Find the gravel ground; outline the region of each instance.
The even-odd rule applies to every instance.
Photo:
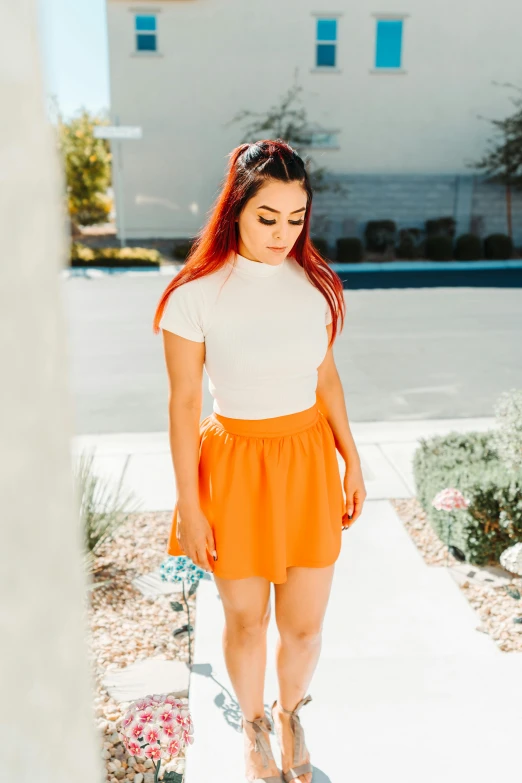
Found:
[[[100,735],[101,753],[106,765],[108,782],[131,781],[135,783],[153,783],[153,763],[149,760],[138,760],[129,756],[120,741],[115,727],[130,703],[114,702],[100,681],[108,670],[121,669],[132,663],[152,657],[188,662],[188,647],[186,634],[176,640],[171,633],[187,621],[183,613],[175,613],[169,603],[179,595],[146,598],[130,584],[135,577],[152,571],[167,557],[166,544],[171,521],[171,512],[132,514],[115,535],[101,550],[94,582],[109,581],[89,593],[88,619],[90,626],[89,647],[96,692],[94,702],[96,722]],[[459,586],[481,619],[480,630],[489,634],[503,652],[522,651],[522,625],[513,623],[513,618],[522,616],[522,602],[509,595],[505,586],[480,585],[467,580]],[[414,499],[394,499],[390,501],[427,564],[433,566],[451,566],[459,564],[436,535],[418,501]],[[522,577],[513,577],[508,586],[522,593]],[[182,758],[165,768],[182,771],[184,762]],[[194,610],[195,594],[188,599],[191,610],[191,623],[195,627]]]
[[[502,652],[522,652],[522,624],[514,623],[514,618],[522,617],[522,602],[509,595],[506,588],[517,590],[522,596],[522,577],[511,576],[511,580],[508,585],[496,586],[476,583],[472,581],[464,581],[460,586],[467,599],[480,618],[479,630],[490,635]],[[431,566],[452,566],[459,565],[460,561],[453,557],[434,532],[424,511],[416,498],[392,499],[391,503],[427,564]]]
[[[111,783],[124,780],[140,783],[153,783],[153,761],[145,760],[141,763],[128,755],[117,734],[116,723],[127,709],[129,702],[118,703],[111,698],[101,682],[106,671],[124,668],[132,663],[152,657],[188,662],[188,647],[186,634],[174,640],[173,631],[186,622],[185,612],[175,613],[170,606],[170,601],[179,599],[177,594],[146,599],[131,583],[132,579],[155,569],[167,557],[166,544],[172,516],[170,512],[132,514],[110,542],[106,542],[97,561],[98,569],[94,582],[111,581],[89,592],[88,618],[90,626],[89,644],[91,664],[96,690],[94,705],[97,726],[99,730],[102,756],[106,763],[107,779]],[[180,758],[177,763],[173,762],[167,765],[167,770],[182,771],[184,760]],[[188,599],[191,610],[191,622],[194,627],[195,594]]]

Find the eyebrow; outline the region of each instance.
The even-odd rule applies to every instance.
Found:
[[[267,210],[274,213],[280,214],[280,211],[277,210],[270,207],[266,205],[262,205],[257,208]],[[306,207],[304,207],[290,213],[290,214],[294,214],[305,211]]]

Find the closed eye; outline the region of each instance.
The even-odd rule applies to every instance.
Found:
[[[259,222],[260,222],[265,225],[272,225],[276,223],[276,221],[274,220],[267,220],[260,216],[258,216]],[[298,221],[290,221],[288,222],[292,225],[303,225],[304,223],[304,219],[302,219]]]

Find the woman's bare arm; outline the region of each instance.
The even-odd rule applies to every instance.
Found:
[[[169,439],[176,482],[178,511],[182,523],[178,528],[178,539],[184,551],[197,565],[210,571],[205,550],[207,545],[211,553],[215,548],[211,528],[200,510],[198,482],[199,446],[199,430],[202,405],[202,381],[205,353],[205,343],[187,339],[167,330],[162,330],[163,334],[164,352],[168,375],[169,391],[168,407],[169,413]]]
[[[359,455],[351,431],[348,419],[343,388],[335,363],[333,352],[333,345],[328,350],[324,359],[318,370],[317,398],[319,410],[326,416],[334,435],[337,449],[346,463],[355,461],[359,462]],[[327,324],[326,328],[329,341],[332,333],[332,324]]]

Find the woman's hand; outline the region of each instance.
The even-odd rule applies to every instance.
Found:
[[[350,527],[361,514],[363,505],[367,495],[363,478],[360,459],[347,461],[343,485],[346,497],[346,507],[345,512],[349,518],[343,517],[343,525]]]
[[[214,560],[217,560],[213,531],[206,517],[200,507],[180,510],[178,504],[177,513],[177,520],[176,539],[183,552],[199,567],[213,574],[213,569],[209,565],[207,554],[207,548]]]

